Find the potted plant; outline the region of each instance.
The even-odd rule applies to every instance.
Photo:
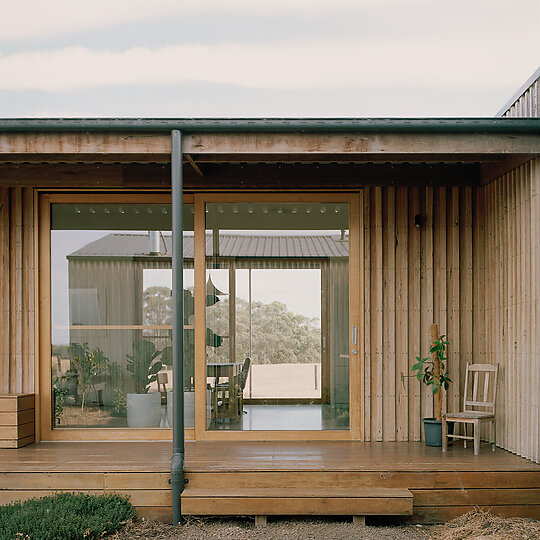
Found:
[[[127,362],[126,370],[132,374],[135,392],[127,394],[127,412],[128,426],[138,428],[159,427],[161,416],[161,394],[157,392],[149,392],[151,383],[157,380],[157,374],[164,366],[157,358],[161,353],[151,341],[142,339],[133,344],[133,354],[126,354]]]
[[[438,326],[434,323],[431,327],[431,345],[430,349],[431,357],[420,358],[416,356],[416,362],[411,369],[416,372],[416,378],[430,388],[433,394],[434,402],[434,417],[426,418],[423,419],[426,446],[442,446],[442,388],[448,390],[451,380],[445,366],[446,356],[446,350],[449,342],[445,340],[446,335],[439,335]],[[453,431],[453,425],[448,424],[449,433]]]

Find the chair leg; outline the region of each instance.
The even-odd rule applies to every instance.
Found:
[[[475,420],[473,425],[474,447],[474,455],[479,455],[480,445],[480,425],[478,420]]]
[[[442,419],[442,451],[445,452],[447,451],[448,440],[447,433],[447,422],[445,416],[443,416]]]
[[[468,435],[467,431],[468,425],[467,421],[462,423],[463,427],[463,433],[465,437]],[[467,439],[463,439],[464,450],[465,449],[467,448]]]
[[[494,418],[491,424],[492,428],[491,430],[492,434],[492,451],[495,452],[496,450],[496,423]]]

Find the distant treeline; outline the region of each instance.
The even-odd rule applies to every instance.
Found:
[[[296,363],[317,363],[321,361],[321,335],[319,319],[307,317],[288,311],[286,305],[278,301],[268,304],[252,301],[252,359],[254,363],[261,364]],[[229,361],[229,298],[221,296],[219,302],[207,308],[207,327],[224,338],[222,345],[216,348],[207,347],[208,361]],[[164,287],[149,287],[144,292],[144,325],[172,325],[172,301],[169,288]],[[249,355],[249,305],[247,301],[236,297],[236,358],[239,362]]]

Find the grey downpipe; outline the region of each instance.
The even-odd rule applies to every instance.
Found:
[[[183,282],[183,189],[182,166],[182,139],[181,132],[174,129],[171,133],[171,172],[172,194],[172,241],[173,245],[172,262],[173,314],[172,338],[173,354],[173,447],[171,466],[171,476],[173,519],[173,524],[177,526],[181,518],[181,496],[184,486],[184,456],[185,452],[184,435],[184,403],[183,380]]]

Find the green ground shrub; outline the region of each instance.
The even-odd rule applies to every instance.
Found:
[[[97,539],[118,530],[130,519],[135,517],[136,513],[134,508],[130,503],[127,498],[112,494],[97,496],[84,494],[60,493],[53,496],[13,503],[0,507],[0,540],[62,540]]]

